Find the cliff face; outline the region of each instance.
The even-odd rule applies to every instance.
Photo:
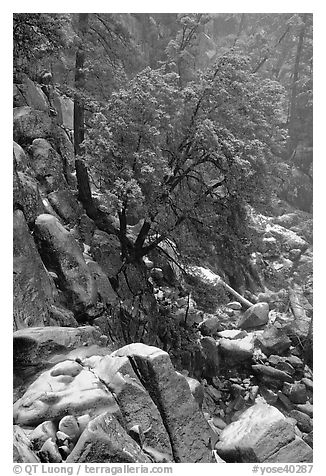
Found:
[[[42,87],[25,77],[14,88],[14,345],[14,459],[18,462],[221,462],[219,455],[229,461],[283,461],[288,448],[294,461],[311,461],[312,411],[311,351],[312,327],[311,285],[312,271],[311,215],[281,204],[279,216],[267,217],[252,212],[251,222],[261,235],[260,249],[253,255],[242,299],[238,302],[229,302],[228,293],[234,291],[213,272],[202,267],[188,267],[186,281],[181,270],[185,267],[172,242],[163,243],[164,252],[134,264],[122,262],[119,238],[101,231],[87,215],[77,198],[72,137],[72,101],[63,97],[51,86]],[[239,417],[251,436],[248,443],[238,434],[239,445],[233,446],[232,438]],[[261,437],[265,446],[263,451],[252,431],[252,419],[262,420]],[[128,228],[130,240],[135,239],[138,224]],[[278,441],[274,437],[279,430],[283,436]]]

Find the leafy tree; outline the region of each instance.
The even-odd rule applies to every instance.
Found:
[[[268,171],[267,163],[272,154],[272,150],[284,140],[284,132],[281,127],[285,115],[281,106],[284,92],[278,83],[268,80],[263,81],[256,75],[251,73],[248,60],[238,55],[231,54],[223,57],[196,81],[188,83],[186,87],[180,90],[178,74],[165,72],[165,67],[155,70],[148,68],[137,75],[130,83],[128,87],[113,93],[105,109],[94,114],[83,145],[83,152],[93,180],[99,191],[107,196],[108,212],[117,213],[119,220],[119,231],[124,257],[128,260],[138,259],[148,253],[167,237],[180,238],[182,226],[182,235],[194,237],[199,230],[207,243],[224,243],[225,253],[236,259],[247,254],[243,250],[249,249],[245,231],[245,203],[258,203],[267,195],[263,183]],[[130,218],[144,220],[141,229],[134,244],[127,239],[127,223]]]

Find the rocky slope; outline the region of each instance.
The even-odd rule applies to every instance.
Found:
[[[263,216],[251,211],[251,222],[262,238],[253,256],[247,282],[238,294],[229,286],[222,269],[190,266],[186,270],[171,241],[163,244],[164,252],[145,259],[140,266],[126,266],[121,260],[118,238],[98,230],[77,200],[76,181],[73,173],[74,155],[71,141],[72,103],[51,86],[35,84],[26,76],[14,88],[14,419],[14,461],[21,462],[302,462],[312,461],[313,382],[312,366],[312,218],[310,214],[293,210],[281,201],[274,216]],[[138,230],[137,225],[129,227],[129,237],[134,240]]]

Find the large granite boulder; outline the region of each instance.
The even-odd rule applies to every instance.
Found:
[[[14,180],[13,185],[13,203],[14,209],[18,208],[24,212],[24,215],[28,225],[33,226],[35,220],[37,216],[41,214],[45,211],[41,196],[39,191],[38,182],[28,175],[22,172],[17,172],[14,170],[13,176]]]
[[[294,425],[278,410],[262,401],[255,404],[243,412],[239,419],[226,427],[220,434],[219,440],[215,447],[219,455],[227,462],[263,462],[272,455],[284,446],[295,439]]]
[[[70,190],[66,189],[67,190],[60,190],[52,192],[48,195],[48,199],[51,205],[55,211],[66,224],[74,225],[78,223],[79,219],[82,214],[82,207]]]
[[[238,324],[241,329],[246,329],[260,327],[264,325],[268,322],[269,310],[269,306],[267,302],[260,302],[256,304],[247,309],[247,310],[243,315]]]
[[[14,316],[14,330],[20,329],[25,327],[49,325],[50,323],[51,311],[50,306],[54,304],[52,284],[42,261],[39,255],[33,239],[30,233],[22,211],[16,210],[13,216],[14,233],[13,252],[13,257],[14,261],[13,266],[14,278],[13,282]]]
[[[56,218],[50,215],[44,214],[38,217],[35,222],[35,237],[42,257],[49,270],[53,271],[57,274],[59,286],[68,298],[68,302],[71,309],[75,314],[76,320],[83,320],[87,311],[94,307],[97,297],[97,291],[95,282],[85,261],[82,252],[77,243],[69,233],[60,223]]]
[[[169,355],[158,348],[137,343],[128,345],[113,353],[112,356],[127,356],[137,370],[143,383],[160,412],[165,426],[169,434],[174,458],[176,462],[198,463],[211,462],[211,453],[209,448],[210,428],[191,393],[189,386],[183,376],[176,373],[171,362]]]
[[[48,326],[46,327],[35,327],[17,330],[13,335],[13,345],[14,367],[33,365],[34,367],[39,366],[46,365],[52,355],[59,354],[63,354],[80,347],[88,347],[99,343],[100,333],[93,326],[84,326],[75,328],[71,327]]]
[[[35,138],[49,138],[53,136],[54,132],[54,124],[47,112],[33,109],[28,106],[20,107],[14,108],[13,119],[13,123],[14,131],[13,129],[14,140],[21,145],[30,144]]]
[[[35,426],[47,420],[56,420],[60,419],[66,415],[73,415],[78,416],[87,413],[93,415],[97,415],[106,411],[119,414],[119,409],[115,400],[112,394],[106,387],[93,373],[74,360],[67,360],[58,363],[49,370],[42,373],[29,387],[23,396],[14,403],[14,422],[21,425],[30,426]]]
[[[148,463],[152,462],[150,458],[144,454],[138,444],[131,438],[113,415],[108,412],[97,417],[90,421],[66,461],[68,463]]]
[[[49,103],[44,93],[41,88],[41,86],[34,82],[29,78],[25,75],[24,75],[22,84],[16,84],[15,86],[18,91],[15,91],[16,95],[16,99],[20,92],[21,97],[19,103],[29,106],[36,110],[48,112],[49,110]]]
[[[171,446],[167,432],[158,409],[135,373],[128,358],[126,357],[118,357],[106,356],[99,359],[93,367],[93,371],[115,396],[117,402],[124,418],[124,426],[129,431],[136,427],[139,428],[139,437],[142,444],[159,452],[166,455],[167,461],[172,461],[173,459]]]
[[[59,154],[55,151],[49,142],[43,138],[36,138],[32,143],[30,150],[32,158],[31,163],[35,176],[46,193],[49,193],[56,190],[67,189],[67,183],[64,174],[64,166],[63,161]]]

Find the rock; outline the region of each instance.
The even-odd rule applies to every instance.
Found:
[[[309,445],[300,438],[296,436],[294,440],[290,442],[265,460],[264,463],[311,463],[313,456],[312,450]]]
[[[113,235],[109,235],[101,230],[96,230],[92,238],[90,252],[94,259],[101,267],[106,274],[107,274],[108,278],[115,277],[118,273],[122,266],[121,253],[120,243],[117,237]]]
[[[259,327],[267,323],[268,321],[269,307],[268,303],[264,302],[260,302],[255,304],[248,309],[247,310],[239,321],[238,326],[243,329],[247,329],[252,328]]]
[[[261,395],[268,404],[275,405],[275,403],[276,403],[279,395],[270,389],[262,385],[259,387],[260,393]]]
[[[150,463],[151,461],[141,450],[137,443],[130,437],[116,419],[109,413],[105,413],[91,420],[82,434],[74,448],[66,460],[67,463],[144,463]]]
[[[285,445],[294,440],[294,427],[282,414],[279,410],[263,402],[258,402],[243,412],[239,419],[229,425],[221,432],[219,441],[215,447],[219,455],[227,462],[262,462]]]
[[[313,416],[313,405],[309,402],[304,403],[306,404],[297,404],[295,405],[295,409],[306,414],[310,417],[312,418]]]
[[[58,115],[58,123],[64,126],[66,129],[73,130],[73,122],[74,112],[73,114],[74,107],[72,99],[58,93],[54,90],[53,99],[53,103]]]
[[[103,271],[99,264],[94,261],[88,261],[87,265],[94,280],[96,284],[98,295],[99,300],[105,305],[117,305],[118,301],[117,295],[114,291],[110,282],[107,276]]]
[[[303,436],[303,438],[304,442],[308,444],[312,449],[313,447],[313,431],[311,431],[311,432]]]
[[[14,260],[13,269],[14,274],[13,285],[14,309],[14,330],[20,329],[33,326],[43,326],[50,323],[50,306],[54,304],[53,291],[49,277],[36,248],[34,241],[30,233],[22,211],[16,210],[13,216],[13,222],[14,228],[13,235],[14,239],[13,246],[13,255]]]
[[[260,364],[254,364],[256,365],[252,365],[252,367],[253,371],[264,377],[266,376],[267,377],[274,380],[282,382],[293,382],[293,378],[291,376],[284,372],[280,370],[278,370],[272,367]]]
[[[294,249],[306,250],[309,244],[294,232],[276,224],[271,225],[267,223],[266,231],[270,233],[279,243],[281,243],[282,250],[287,251]]]
[[[204,361],[204,371],[203,375],[205,378],[209,377],[213,377],[217,375],[219,370],[219,360],[220,362],[218,348],[215,341],[212,337],[203,337],[200,341],[200,347],[205,360]]]
[[[34,451],[39,451],[42,447],[45,442],[51,437],[54,442],[56,438],[56,427],[53,422],[48,420],[43,422],[36,427],[29,435],[29,439],[32,447]]]
[[[72,442],[75,443],[80,435],[80,431],[77,419],[74,415],[65,415],[60,421],[58,427],[59,431],[60,431],[68,435]],[[72,377],[76,376],[75,372],[73,372]]]
[[[16,84],[17,89],[18,89],[24,99],[26,105],[29,106],[35,110],[49,112],[49,103],[46,97],[39,84],[35,83],[31,79],[24,75],[23,82],[22,84]]]
[[[295,372],[294,368],[291,364],[286,361],[286,357],[282,357],[278,355],[270,355],[268,362],[274,367],[279,370],[281,370],[287,373],[292,376]]]
[[[71,443],[71,438],[65,433],[61,431],[57,431],[56,434],[56,439],[57,445],[60,449],[61,446],[68,446],[69,448],[69,444]],[[61,452],[60,453],[61,455]]]
[[[301,382],[305,385],[307,389],[313,391],[313,381],[311,379],[307,378],[306,378],[305,377],[301,379]]]
[[[219,352],[227,365],[233,366],[246,361],[250,362],[253,356],[254,350],[254,339],[252,334],[248,334],[248,335],[240,339],[232,340],[223,338],[219,340]]]
[[[59,190],[48,194],[48,199],[57,214],[62,218],[63,222],[67,224],[74,225],[78,222],[80,217],[82,213],[82,208],[80,204],[74,196],[69,190]]]
[[[247,332],[244,330],[233,329],[231,330],[226,330],[218,332],[217,334],[219,337],[233,340],[234,339],[242,339],[242,338],[247,336]]]
[[[211,317],[203,320],[198,326],[198,328],[203,336],[212,336],[216,334],[217,332],[222,330],[224,328],[221,326],[220,319],[217,317]]]
[[[26,220],[29,226],[33,226],[36,218],[39,214],[44,213],[45,209],[40,194],[37,182],[34,179],[22,172],[16,173],[14,169],[13,200],[13,205],[14,209],[19,209],[23,211]]]
[[[288,396],[290,400],[294,403],[298,404],[302,404],[306,403],[307,399],[307,393],[305,385],[300,383],[296,383],[290,384],[286,382],[285,381],[283,388],[283,393]]]
[[[57,190],[67,189],[67,183],[64,174],[64,168],[62,159],[58,153],[54,150],[49,142],[43,138],[38,138],[33,141],[30,150],[32,157],[31,165],[34,171],[36,177],[42,189],[47,193]],[[57,203],[58,202],[53,199],[53,203]]]
[[[185,376],[185,378],[189,386],[191,392],[194,398],[197,402],[200,408],[202,407],[203,400],[204,396],[204,389],[203,387],[198,380]]]
[[[228,307],[234,310],[239,311],[242,309],[242,305],[240,303],[236,301],[232,301],[227,304],[227,308]]]
[[[28,329],[22,329],[13,333],[13,345],[14,367],[37,366],[45,366],[51,355],[61,353],[67,353],[67,351],[78,348],[84,345],[90,346],[97,343],[101,334],[92,326],[87,326],[75,328],[50,326],[48,327],[35,327]]]
[[[38,454],[42,462],[53,463],[61,463],[62,461],[62,457],[55,442],[50,437],[43,445],[41,449]]]
[[[21,145],[28,144],[34,139],[39,138],[48,138],[54,135],[54,125],[49,115],[44,111],[35,110],[27,106],[19,107],[14,108],[13,118],[14,136],[14,140]]]
[[[291,345],[291,341],[284,331],[280,328],[273,325],[265,329],[262,335],[258,336],[256,341],[264,353],[265,355],[269,356],[273,354],[283,354],[289,349]]]
[[[51,370],[43,372],[29,387],[23,396],[14,403],[14,421],[21,425],[31,426],[36,425],[45,420],[58,420],[67,415],[81,415],[86,412],[96,415],[105,411],[119,412],[119,410],[113,396],[91,371],[85,369],[80,365],[80,372],[76,375],[67,374],[64,365],[67,361],[56,364]]]
[[[80,431],[81,434],[87,426],[91,419],[91,418],[89,414],[84,414],[86,415],[82,415],[78,417],[77,418],[78,424]]]
[[[32,450],[30,442],[28,438],[23,429],[16,425],[14,425],[13,430],[13,463],[38,463],[41,461]]]
[[[285,409],[290,412],[293,408],[293,404],[286,395],[285,395],[280,391],[278,391],[277,396],[280,401]]]
[[[221,418],[214,416],[213,418],[213,422],[216,428],[217,427],[219,429],[223,430],[227,425]]]
[[[304,368],[304,364],[302,360],[299,357],[292,355],[286,357],[286,361],[292,365],[296,370],[300,370]]]
[[[51,315],[50,321],[51,325],[54,325],[66,327],[78,327],[78,323],[74,317],[73,313],[67,309],[51,305],[50,311]]]
[[[112,356],[127,356],[138,370],[147,389],[154,402],[158,407],[170,437],[175,462],[211,462],[211,457],[209,447],[209,440],[210,432],[209,427],[191,393],[188,385],[183,376],[177,374],[173,367],[168,354],[160,349],[142,344],[130,344],[113,353]]]
[[[207,394],[212,398],[215,403],[219,402],[220,401],[222,397],[222,393],[217,389],[210,385],[208,385],[205,390],[206,390]]]
[[[18,171],[16,172],[21,172],[28,173],[28,171],[30,167],[30,162],[22,147],[17,143],[13,140],[13,158],[14,168]]]
[[[93,367],[93,371],[114,395],[123,416],[126,428],[131,436],[131,429],[138,428],[143,434],[143,443],[156,450],[167,455],[170,462],[173,460],[172,451],[168,435],[164,426],[160,413],[147,392],[136,375],[127,357],[116,357],[106,356],[97,361]]]
[[[67,297],[70,308],[75,314],[77,320],[83,320],[86,312],[95,305],[97,297],[97,291],[95,282],[85,262],[81,251],[76,242],[59,222],[56,218],[50,215],[43,214],[39,216],[35,222],[35,228],[34,232],[41,255],[47,267],[55,272],[58,276],[60,288]]]
[[[290,416],[294,418],[296,420],[298,428],[303,432],[305,433],[309,433],[313,430],[313,425],[312,421],[310,417],[304,413],[297,410],[293,410],[290,412]]]

